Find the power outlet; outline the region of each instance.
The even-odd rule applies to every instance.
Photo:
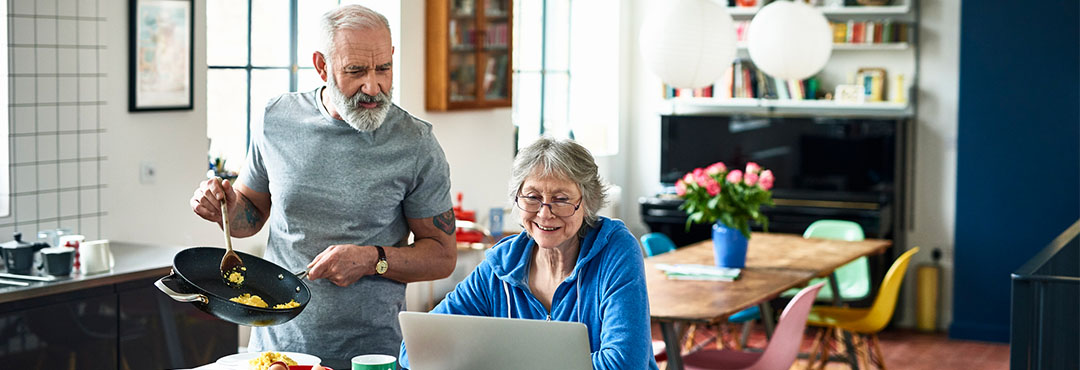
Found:
[[[148,161],[142,161],[140,165],[139,179],[140,183],[146,185],[155,184],[156,181],[157,171],[155,163]]]

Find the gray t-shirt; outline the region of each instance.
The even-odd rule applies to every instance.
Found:
[[[414,117],[392,104],[383,124],[373,132],[359,132],[343,121],[332,118],[319,101],[320,88],[309,92],[284,94],[267,103],[263,129],[253,131],[247,165],[238,181],[258,192],[270,192],[271,209],[268,221],[269,237],[265,258],[291,271],[302,271],[315,256],[331,245],[341,244],[402,246],[409,232],[406,218],[428,218],[451,209],[449,169],[445,156],[433,133],[431,124]],[[267,328],[253,328],[249,351],[288,351],[312,354],[323,359],[323,364],[336,368],[349,368],[349,358],[362,354],[398,355],[402,338],[396,314],[405,308],[405,284],[376,276],[367,276],[347,287],[339,287],[324,279],[307,282],[312,292],[311,301],[302,313],[287,323]]]

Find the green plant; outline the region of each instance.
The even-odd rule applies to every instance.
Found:
[[[676,182],[676,192],[685,202],[679,207],[688,214],[687,229],[694,223],[712,224],[718,221],[728,227],[739,230],[745,237],[750,238],[750,221],[752,220],[762,225],[767,230],[769,219],[759,211],[761,205],[773,205],[771,189],[775,180],[772,171],[764,169],[754,162],[747,163],[745,172],[737,169],[729,171],[724,163],[718,162],[703,169],[698,167]]]

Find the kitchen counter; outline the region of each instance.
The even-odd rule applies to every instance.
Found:
[[[111,271],[91,275],[73,274],[69,277],[47,282],[22,280],[29,286],[0,285],[0,338],[4,338],[7,344],[0,344],[0,361],[5,368],[52,369],[70,368],[117,369],[163,369],[189,368],[208,363],[236,351],[238,339],[237,325],[224,321],[200,311],[194,304],[176,302],[161,292],[153,285],[154,281],[169,274],[174,256],[187,247],[156,245],[116,241],[109,243],[115,265]]]
[[[155,245],[127,242],[111,241],[110,246],[114,259],[114,268],[108,272],[86,275],[75,272],[69,277],[47,282],[19,280],[30,283],[26,287],[0,284],[0,304],[30,299],[108,285],[154,277],[160,278],[169,274],[172,265],[174,254],[188,247]],[[11,278],[2,278],[6,280],[18,280]]]

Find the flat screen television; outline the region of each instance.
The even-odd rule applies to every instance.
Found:
[[[661,128],[660,180],[665,185],[672,185],[682,176],[695,168],[722,161],[730,168],[744,168],[746,163],[752,161],[772,170],[775,176],[774,197],[805,199],[878,199],[889,196],[893,189],[896,164],[897,120],[860,119],[716,116],[662,116]]]

